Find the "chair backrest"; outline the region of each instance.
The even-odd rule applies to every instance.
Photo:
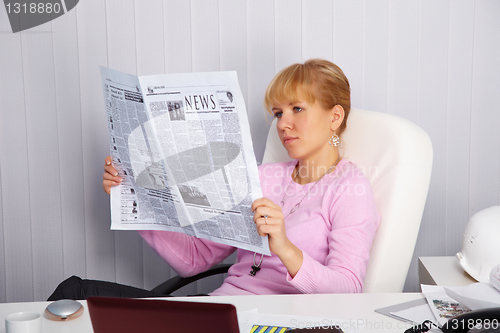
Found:
[[[431,141],[426,132],[412,122],[396,116],[371,111],[352,109],[349,115],[346,129],[341,138],[340,152],[341,156],[357,164],[365,174],[372,186],[377,206],[381,215],[381,222],[374,239],[370,254],[370,258],[364,282],[364,292],[402,292],[414,250],[430,182],[433,155]],[[290,160],[277,134],[274,121],[268,135],[263,159],[263,163],[269,163]]]

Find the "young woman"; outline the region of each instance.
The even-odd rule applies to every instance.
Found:
[[[345,127],[350,108],[350,90],[348,81],[341,69],[326,60],[313,59],[301,64],[295,64],[279,72],[268,87],[265,98],[265,106],[277,119],[277,131],[284,147],[293,161],[289,162],[263,165],[259,167],[260,178],[264,196],[253,203],[254,221],[260,235],[268,235],[270,248],[273,255],[269,257],[239,249],[237,263],[230,268],[227,280],[211,295],[236,294],[314,293],[361,292],[372,241],[379,222],[379,217],[369,183],[356,166],[340,157],[338,149],[339,138]],[[181,275],[188,276],[196,274],[221,261],[233,252],[234,248],[174,232],[140,231],[141,236]],[[110,188],[121,181],[107,157],[103,183],[104,190],[109,193]],[[251,276],[252,266],[259,266],[260,270]]]
[[[222,286],[210,295],[272,294],[301,293],[336,293],[361,292],[372,241],[379,222],[379,216],[369,182],[355,165],[339,156],[338,146],[350,109],[350,89],[348,81],[341,69],[329,61],[314,59],[301,64],[294,64],[280,71],[269,85],[265,97],[265,104],[269,112],[277,118],[277,130],[282,143],[293,161],[260,165],[259,174],[264,197],[253,201],[254,221],[259,235],[268,235],[271,257],[175,232],[155,231],[138,231],[148,244],[181,276],[191,276],[203,271],[220,262],[236,250],[238,262],[232,266]],[[105,161],[103,181],[103,188],[107,193],[121,181],[108,155]]]

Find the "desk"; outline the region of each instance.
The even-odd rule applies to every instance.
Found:
[[[357,328],[361,332],[371,333],[394,332],[403,333],[407,327],[405,323],[374,312],[375,309],[409,301],[424,297],[419,293],[397,293],[392,294],[332,294],[298,295],[248,296],[186,297],[164,298],[169,300],[195,301],[229,303],[234,304],[239,312],[258,308],[259,313],[305,316],[311,316],[320,318],[349,320],[354,324],[360,324]],[[81,317],[67,322],[56,322],[42,318],[43,333],[57,333],[61,332],[82,333],[92,333],[92,328],[85,301],[81,301],[86,310]],[[5,316],[13,312],[26,311],[42,313],[49,302],[34,302],[30,303],[6,303],[0,304],[0,332],[5,333]]]
[[[462,268],[454,256],[440,256],[438,257],[419,257],[418,268],[420,285],[421,284],[444,286],[466,286],[477,282],[467,273]]]

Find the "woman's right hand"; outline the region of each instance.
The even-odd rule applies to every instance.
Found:
[[[118,176],[118,172],[117,171],[112,165],[112,160],[110,156],[106,156],[105,161],[103,179],[103,187],[104,191],[108,194],[110,194],[111,188],[120,184],[123,180],[122,178]]]

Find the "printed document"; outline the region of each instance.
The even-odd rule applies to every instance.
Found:
[[[262,195],[245,105],[235,72],[192,73],[136,76],[101,67],[101,73],[110,138],[110,156],[123,181],[121,185],[113,187],[111,193],[111,230],[162,230],[179,232],[248,250],[270,255],[267,238],[258,235],[251,210],[251,203]]]

